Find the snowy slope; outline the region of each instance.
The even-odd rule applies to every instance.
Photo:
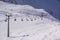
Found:
[[[59,21],[52,16],[47,12],[44,9],[36,9],[28,5],[15,5],[15,4],[10,4],[0,1],[0,40],[60,40],[60,23],[58,23]],[[8,18],[5,16],[6,14],[12,15],[12,17],[10,18],[10,37],[9,38],[7,37],[7,22],[3,21]],[[45,16],[43,17],[43,20],[41,20],[42,17],[41,17],[41,15],[43,13]],[[15,22],[14,19],[17,19]],[[58,21],[58,22],[57,21]]]

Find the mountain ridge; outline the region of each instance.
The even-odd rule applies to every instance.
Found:
[[[60,19],[60,10],[59,12],[60,8],[60,1],[58,0],[15,0],[17,1],[17,5],[29,5],[35,7],[33,8],[44,9],[50,13],[50,11],[51,11],[54,13],[50,15],[53,15],[56,19]],[[10,3],[9,1],[8,3]]]
[[[57,20],[47,12],[43,9],[36,9],[31,6],[27,5],[19,5],[11,4],[7,5],[9,4],[7,3],[2,2],[1,4],[3,5],[0,6],[0,10],[2,10],[0,12],[4,12],[3,11],[3,10],[8,12],[6,13],[10,12],[10,13],[15,15],[16,14],[20,15],[22,12],[22,14],[33,15],[41,17],[41,15],[44,15],[42,16],[47,15],[44,17],[48,18],[52,18],[50,19]],[[50,15],[51,17],[48,16]],[[2,6],[3,8],[1,8]],[[41,14],[42,12],[43,14]],[[5,6],[6,7],[4,7],[4,6]]]

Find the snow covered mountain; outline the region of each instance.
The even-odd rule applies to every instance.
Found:
[[[0,1],[0,40],[60,40],[60,23],[57,19],[52,16],[47,12],[43,9],[35,9],[34,7],[27,5],[21,5],[11,4],[4,2]],[[6,16],[7,15],[12,15],[10,19],[10,37],[7,37],[7,22],[4,21],[7,20],[8,20]],[[16,20],[13,19],[18,19]]]
[[[41,9],[42,8],[49,12],[49,14],[52,10],[53,14],[50,15],[53,15],[55,18],[60,19],[60,1],[58,0],[0,0],[5,2],[12,3],[22,5],[30,5],[34,7],[35,8]]]
[[[57,21],[57,19],[56,19],[43,9],[36,9],[31,6],[27,5],[19,5],[9,4],[9,5],[6,3],[0,2],[0,6],[1,4],[0,9],[0,14],[4,14],[8,13],[16,16],[17,15],[24,16],[28,16],[33,15],[34,16],[43,17],[55,20]],[[12,6],[11,7],[11,5],[12,5]]]

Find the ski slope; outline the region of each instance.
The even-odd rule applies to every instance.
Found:
[[[60,21],[57,20],[59,19],[56,19],[43,9],[36,9],[31,6],[27,5],[19,5],[11,4],[0,1],[0,40],[60,40]],[[11,15],[13,16],[10,18],[10,37],[7,37],[7,22],[4,21],[8,18],[5,16],[6,14]],[[45,16],[41,17],[42,12]],[[14,19],[17,19],[15,22]]]

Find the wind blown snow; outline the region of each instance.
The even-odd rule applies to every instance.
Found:
[[[0,1],[0,40],[60,40],[60,21],[57,20],[59,19],[57,19],[52,16],[47,12],[43,9],[36,9],[31,6],[27,5],[19,5],[11,4]],[[7,37],[7,22],[4,20],[8,20],[6,16],[4,16],[8,14],[13,16],[11,17],[10,18],[10,33],[9,31],[10,35],[9,33],[10,37]],[[44,14],[42,18],[41,15],[43,14]],[[17,20],[14,20],[15,19]]]

